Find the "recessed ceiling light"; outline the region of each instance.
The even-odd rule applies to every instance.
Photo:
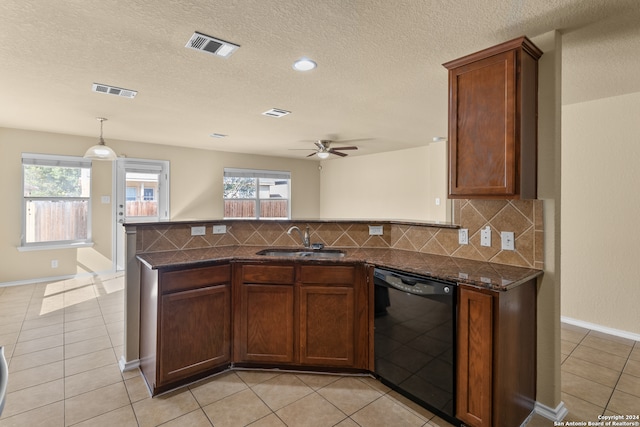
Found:
[[[293,68],[298,71],[309,71],[317,67],[317,63],[310,59],[306,58],[301,58],[299,59],[293,63]]]

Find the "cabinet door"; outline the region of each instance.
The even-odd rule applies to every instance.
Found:
[[[492,392],[493,338],[492,334],[493,304],[492,296],[487,294],[460,287],[459,294],[458,354],[457,381],[457,417],[471,427],[490,427],[492,423]]]
[[[239,315],[235,319],[240,322],[236,326],[237,335],[234,339],[236,347],[236,361],[241,362],[289,363],[294,361],[294,285],[258,284],[245,284],[240,285]]]
[[[230,296],[231,291],[230,283],[168,294],[161,296],[159,339],[159,386],[230,362],[231,334]]]
[[[331,366],[352,366],[354,362],[354,315],[355,311],[354,292],[353,287],[329,286],[303,286],[300,291],[300,360],[301,364]]]
[[[450,70],[449,75],[450,92],[449,121],[449,150],[450,154],[449,167],[449,189],[451,197],[478,196],[512,196],[516,194],[516,164],[518,157],[516,142],[516,97],[516,52],[512,50]]]

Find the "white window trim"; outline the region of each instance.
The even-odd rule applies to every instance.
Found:
[[[91,192],[88,199],[87,228],[87,239],[83,240],[40,242],[26,243],[26,199],[24,195],[24,165],[53,166],[87,168],[92,169],[92,161],[83,157],[30,153],[22,153],[22,193],[21,191],[22,202],[21,235],[20,244],[16,249],[20,252],[89,247],[93,246],[92,235],[92,197]]]

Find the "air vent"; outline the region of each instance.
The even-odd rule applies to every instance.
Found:
[[[287,115],[291,113],[292,112],[280,109],[273,108],[269,110],[262,113],[262,114],[267,116],[279,118]]]
[[[196,32],[195,32],[185,46],[185,47],[206,52],[220,57],[227,58],[237,50],[241,46],[218,39]]]
[[[100,93],[109,94],[129,98],[133,98],[137,95],[137,91],[101,84],[93,83],[92,87],[92,91]]]

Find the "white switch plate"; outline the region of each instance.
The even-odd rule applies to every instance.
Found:
[[[490,226],[488,226],[481,230],[481,246],[490,247],[491,245],[491,230]]]
[[[205,235],[206,233],[206,227],[204,226],[192,226],[191,229],[191,235],[194,236],[198,236]]]
[[[226,232],[226,225],[214,225],[213,228],[213,234],[225,234]]]
[[[106,195],[102,195],[104,196],[101,196],[101,203],[104,204],[109,204],[110,202],[110,196]]]
[[[467,245],[468,243],[468,229],[459,229],[459,244],[463,245]]]
[[[58,261],[57,259],[53,259],[52,261],[51,259],[51,268],[58,268]]]
[[[501,232],[501,244],[502,250],[515,250],[514,236],[514,232]]]
[[[369,235],[383,235],[383,226],[381,225],[369,225]]]
[[[438,197],[436,197],[435,200],[435,204],[436,206],[440,206],[441,202],[441,199]]]

